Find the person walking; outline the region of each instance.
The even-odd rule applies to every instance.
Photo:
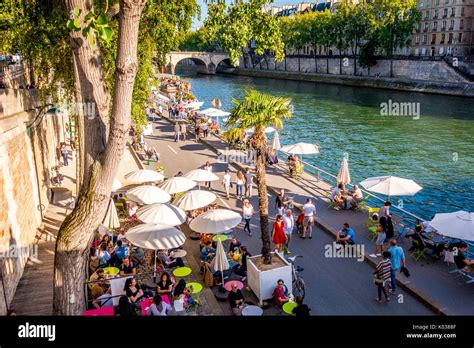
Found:
[[[225,172],[222,183],[224,187],[226,192],[226,197],[228,201],[230,198],[230,190],[232,185],[231,180],[231,175],[230,175],[228,170],[225,170]]]
[[[180,129],[180,133],[183,139],[184,142],[186,139],[187,130],[187,126],[185,122],[183,122],[182,124],[181,122]]]
[[[277,196],[275,202],[275,207],[278,211],[278,214],[283,215],[287,207],[290,200],[289,200],[288,196],[285,195],[285,193],[284,189],[281,189],[279,194]]]
[[[243,196],[243,191],[245,178],[243,173],[239,170],[236,174],[236,180],[235,178],[236,184],[236,194],[238,199],[242,200]]]
[[[206,140],[208,137],[208,124],[206,120],[205,119],[203,123],[202,121],[201,128],[203,132],[203,136]]]
[[[273,226],[271,237],[272,237],[272,241],[275,245],[275,250],[278,250],[278,252],[281,252],[283,243],[286,243],[287,239],[286,235],[284,231],[285,224],[283,221],[282,215],[276,215],[276,220]]]
[[[254,209],[252,205],[248,199],[245,199],[243,203],[242,213],[245,222],[244,231],[247,231],[249,236],[253,236],[252,235],[250,228],[250,221],[254,213]]]
[[[377,284],[378,296],[374,299],[380,304],[382,300],[382,293],[383,293],[387,302],[390,301],[386,289],[386,285],[391,276],[392,270],[392,265],[390,259],[391,253],[385,250],[382,255],[382,259],[376,267],[374,282],[376,286]]]
[[[203,167],[203,169],[211,173],[213,172],[213,169],[211,164],[208,160]],[[211,183],[212,182],[208,181],[204,183],[206,184],[205,185],[210,189],[211,187]]]
[[[369,255],[370,257],[375,258],[380,257],[384,251],[384,242],[386,238],[386,233],[382,225],[380,223],[376,228],[377,236],[374,247],[374,253]]]
[[[386,233],[386,238],[390,239],[393,238],[394,234],[394,229],[392,219],[393,216],[390,211],[391,203],[392,202],[385,202],[384,206],[380,208],[379,213],[379,221]]]
[[[289,209],[288,208],[283,216],[283,221],[285,224],[284,230],[287,240],[286,242],[283,246],[284,254],[291,254],[290,250],[289,249],[289,244],[291,239],[291,235],[293,231],[295,224],[294,216],[293,215],[291,210]]]
[[[302,239],[306,239],[306,230],[309,229],[309,239],[312,239],[313,226],[316,213],[316,209],[313,203],[312,202],[311,198],[308,198],[305,205],[303,205],[302,209],[304,213],[303,228],[303,232],[302,236],[300,236]]]
[[[396,274],[398,270],[402,267],[406,267],[404,251],[401,247],[397,245],[397,241],[395,239],[391,239],[389,243],[391,247],[387,250],[391,253],[390,259],[392,267],[391,272],[391,288],[389,289],[389,293],[396,294]]]
[[[179,122],[175,122],[174,130],[175,134],[175,142],[179,142],[180,132],[180,124]]]
[[[252,186],[253,176],[251,172],[250,173],[250,168],[247,167],[245,171],[245,196],[249,198],[251,198],[252,194]]]
[[[60,150],[61,154],[63,158],[64,166],[68,166],[68,151],[67,147],[65,143],[62,143]]]

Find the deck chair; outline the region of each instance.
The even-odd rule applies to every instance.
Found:
[[[420,258],[426,259],[426,255],[425,253],[426,247],[425,247],[421,250],[417,248],[419,246],[419,242],[417,240],[413,239],[412,241],[413,245],[415,248],[411,253],[412,257],[417,261],[419,261]]]
[[[355,211],[361,211],[366,209],[367,207],[367,202],[370,197],[371,196],[365,196],[362,201],[361,201],[354,207]]]
[[[370,224],[368,223],[367,225],[369,233],[368,237],[369,237],[370,240],[375,240],[377,237],[377,225],[375,224]]]
[[[327,203],[328,201],[328,208],[330,208],[334,209],[336,207],[335,202],[330,199],[330,192],[328,191],[326,191],[326,198],[328,199]]]

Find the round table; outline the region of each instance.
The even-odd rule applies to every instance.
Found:
[[[104,268],[103,268],[105,276],[110,276],[112,277],[119,274],[120,271],[119,268],[115,267],[106,267]]]
[[[231,291],[231,288],[232,284],[236,284],[238,289],[240,290],[241,289],[245,286],[244,285],[242,282],[236,280],[232,280],[227,282],[224,284],[224,289],[228,291]]]
[[[290,315],[294,315],[293,313],[293,309],[297,307],[297,303],[295,302],[288,302],[284,304],[282,308],[283,312]]]
[[[186,256],[187,254],[188,253],[184,250],[181,249],[177,250],[171,253],[170,256],[174,258],[182,258]]]
[[[262,316],[263,314],[263,309],[258,306],[252,305],[248,305],[242,309],[242,316]]]
[[[198,294],[202,291],[203,287],[199,282],[190,282],[186,284],[186,288],[187,287],[189,288],[191,285],[193,288],[192,294]]]
[[[216,242],[218,237],[221,241],[221,242],[225,242],[227,239],[228,241],[228,239],[227,235],[221,234],[219,235],[215,235],[212,237],[212,241]]]
[[[185,277],[190,275],[192,271],[191,268],[187,267],[180,267],[173,270],[173,275],[177,277]]]

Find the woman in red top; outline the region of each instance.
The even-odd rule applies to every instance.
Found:
[[[276,249],[280,252],[282,251],[282,247],[283,243],[285,243],[287,239],[286,235],[284,232],[284,228],[285,224],[283,220],[281,215],[277,215],[276,220],[273,226],[272,235],[272,240],[275,245],[276,245]]]

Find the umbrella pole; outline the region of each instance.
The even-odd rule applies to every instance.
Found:
[[[154,265],[153,280],[155,284],[156,282],[156,264],[157,252],[155,249]]]
[[[221,285],[224,290],[224,278],[223,271],[221,271],[222,279],[222,285]]]

